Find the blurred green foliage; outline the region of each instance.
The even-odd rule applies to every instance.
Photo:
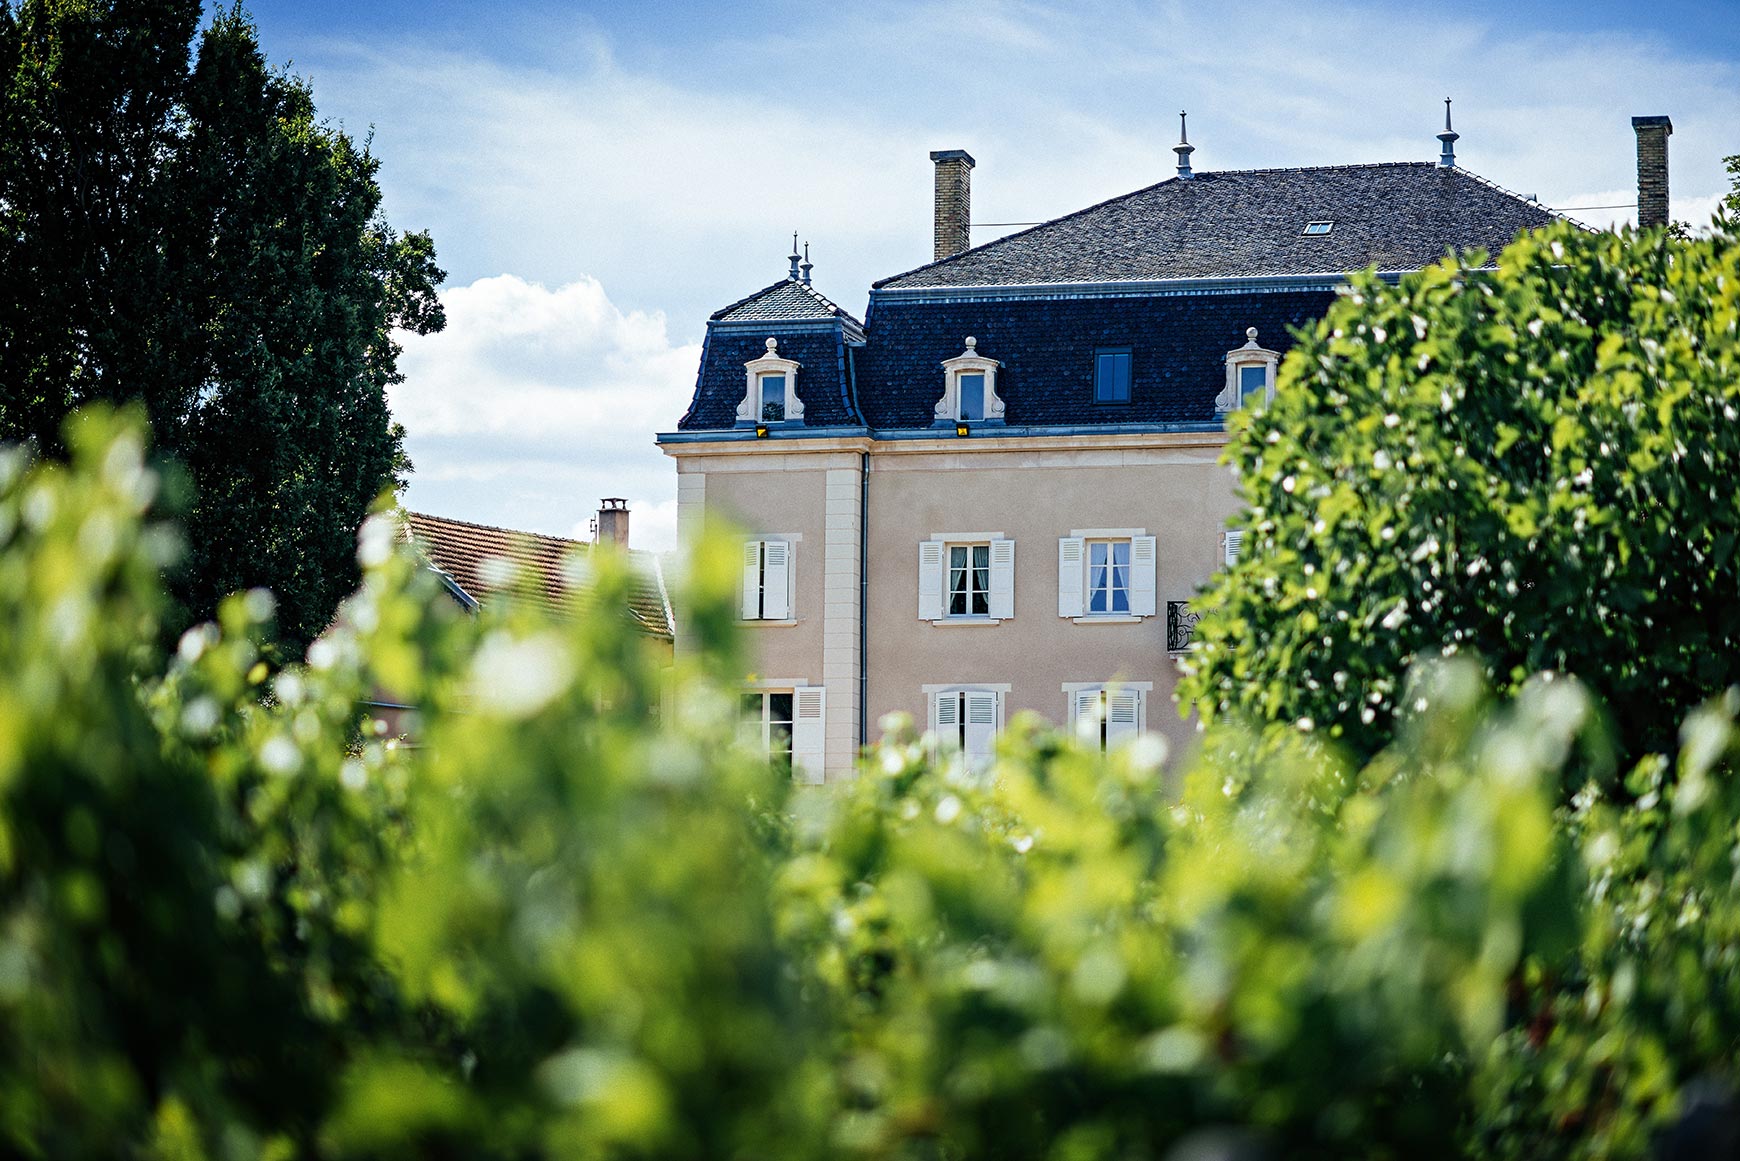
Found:
[[[1524,237],[1498,255],[1463,254],[1390,284],[1368,271],[1286,357],[1272,407],[1236,417],[1228,457],[1238,471],[1247,532],[1241,560],[1205,595],[1182,696],[1206,717],[1301,725],[1368,757],[1394,738],[1410,662],[1442,653],[1478,657],[1494,687],[1511,692],[1532,674],[1551,671],[1577,676],[1608,706],[1622,763],[1673,750],[1679,721],[1705,698],[1740,679],[1740,509],[1733,500],[1740,463],[1740,246],[1732,220],[1719,216],[1706,236],[1683,240],[1664,231],[1589,233],[1565,224]]]
[[[67,429],[68,465],[0,453],[0,1154],[41,1157],[795,1159],[1090,1161],[1172,1157],[1229,1125],[1258,1157],[1692,1157],[1711,1153],[1690,1113],[1733,1108],[1740,1011],[1739,696],[1716,689],[1686,717],[1668,757],[1643,758],[1616,780],[1599,702],[1562,672],[1492,686],[1471,656],[1422,663],[1400,677],[1391,737],[1363,763],[1314,733],[1249,731],[1222,721],[1169,766],[1155,737],[1101,755],[1029,718],[1012,723],[987,774],[968,774],[896,719],[850,783],[796,789],[737,737],[735,545],[703,542],[684,564],[684,651],[672,668],[621,614],[630,577],[605,553],[586,559],[581,616],[554,621],[531,599],[467,617],[399,543],[391,516],[370,519],[357,547],[364,584],[300,665],[270,663],[272,596],[246,591],[162,652],[160,575],[179,538],[151,514],[157,489],[136,414],[82,411]],[[416,706],[407,743],[365,709],[385,695]]]

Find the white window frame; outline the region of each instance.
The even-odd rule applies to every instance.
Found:
[[[1158,564],[1157,539],[1142,528],[1126,529],[1075,529],[1059,540],[1058,565],[1058,615],[1081,624],[1122,624],[1137,623],[1157,614],[1156,596]],[[1113,543],[1126,540],[1130,545],[1130,572],[1128,590],[1129,612],[1089,612],[1090,544],[1097,542]]]
[[[797,570],[795,566],[796,546],[803,536],[795,534],[766,534],[743,541],[739,615],[742,623],[763,626],[788,626],[796,623],[795,595]],[[768,586],[769,554],[782,554],[784,558],[783,581],[783,608],[779,605],[780,585]],[[773,607],[769,607],[770,594],[774,599]]]
[[[978,354],[976,337],[966,336],[964,353],[942,362],[944,373],[944,390],[934,410],[934,426],[954,426],[958,424],[1004,423],[1006,406],[996,390],[996,374],[1001,365],[999,361]],[[959,381],[963,374],[984,374],[984,416],[980,419],[966,421],[960,420]]]
[[[919,545],[918,618],[938,626],[995,626],[1014,616],[1014,588],[1015,542],[1000,531],[990,532],[955,532],[934,534]],[[954,548],[988,547],[990,559],[986,614],[950,614],[951,599],[949,558]]]
[[[1264,406],[1273,402],[1279,357],[1279,352],[1260,347],[1257,342],[1257,327],[1250,327],[1246,330],[1247,344],[1228,352],[1225,358],[1226,378],[1223,390],[1216,400],[1216,414],[1224,414],[1243,407],[1241,381],[1243,368],[1260,367],[1264,369]]]
[[[741,694],[762,694],[761,743],[764,754],[769,749],[767,735],[769,724],[766,695],[784,693],[792,694],[791,749],[791,772],[794,780],[808,784],[818,784],[825,781],[826,692],[824,687],[810,684],[804,679],[784,678],[751,679],[741,684]]]
[[[796,393],[797,374],[802,364],[778,354],[777,339],[771,336],[765,340],[765,354],[744,364],[746,373],[746,393],[736,413],[737,424],[747,426],[776,426],[803,422],[804,408]],[[784,375],[785,391],[784,418],[777,421],[766,421],[761,418],[761,380],[766,376],[775,374]]]
[[[1153,682],[1109,682],[1064,683],[1062,687],[1066,700],[1066,714],[1072,733],[1083,739],[1097,738],[1101,751],[1108,751],[1148,732],[1146,712],[1148,700],[1153,688]],[[1128,705],[1133,711],[1126,722],[1122,713],[1112,712]]]
[[[983,771],[994,760],[996,739],[1004,732],[1008,697],[1011,687],[1009,683],[954,683],[923,685],[927,700],[927,733],[931,740],[933,752],[942,757],[957,757],[968,771]],[[991,722],[980,719],[975,711],[984,706],[991,706]],[[942,720],[951,716],[941,711],[951,703],[955,711],[951,720]]]

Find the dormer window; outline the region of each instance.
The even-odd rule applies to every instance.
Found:
[[[960,355],[942,362],[945,376],[944,391],[934,410],[934,425],[941,427],[981,423],[1000,424],[1004,421],[1005,405],[996,392],[996,373],[1001,364],[996,360],[980,355],[976,349],[977,339],[970,336],[965,339],[965,351]]]
[[[1302,232],[1302,236],[1322,236],[1330,234],[1333,226],[1333,221],[1312,221],[1307,223]]]
[[[766,339],[764,355],[746,363],[746,393],[737,411],[736,419],[739,426],[759,426],[802,422],[803,406],[796,393],[795,385],[800,363],[779,355],[776,337]]]
[[[759,376],[760,396],[760,413],[759,417],[762,422],[783,422],[786,414],[786,390],[787,378],[784,373],[764,373]]]
[[[1104,348],[1095,351],[1095,401],[1099,403],[1129,403],[1131,396],[1131,352],[1129,348]]]
[[[1216,413],[1225,413],[1242,408],[1261,408],[1273,399],[1279,353],[1259,346],[1257,342],[1258,328],[1251,327],[1246,330],[1247,344],[1227,353],[1225,386],[1216,401]]]

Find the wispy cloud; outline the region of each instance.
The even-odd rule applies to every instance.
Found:
[[[700,347],[670,343],[662,315],[619,311],[596,280],[585,279],[552,289],[505,274],[444,292],[449,324],[442,334],[408,341],[400,365],[407,378],[392,391],[392,408],[407,428],[409,453],[416,467],[407,501],[411,507],[492,524],[560,535],[584,535],[588,518],[603,496],[625,496],[633,508],[632,544],[660,551],[675,545],[674,471],[652,444],[653,431],[674,426],[691,393]]]

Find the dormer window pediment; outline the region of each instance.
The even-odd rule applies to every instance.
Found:
[[[750,426],[803,422],[803,405],[796,392],[797,374],[801,367],[799,362],[779,355],[776,337],[766,338],[764,355],[746,363],[746,392],[735,415],[738,426]]]
[[[1216,414],[1223,414],[1242,408],[1261,408],[1273,399],[1280,353],[1259,346],[1257,342],[1258,328],[1251,327],[1246,330],[1247,340],[1245,345],[1228,352],[1225,358],[1226,376],[1224,388],[1216,400]]]
[[[944,373],[944,391],[935,408],[934,425],[942,427],[977,423],[1000,424],[1004,422],[1005,405],[997,392],[996,375],[1002,363],[978,353],[976,337],[967,336],[963,353],[942,362]]]

